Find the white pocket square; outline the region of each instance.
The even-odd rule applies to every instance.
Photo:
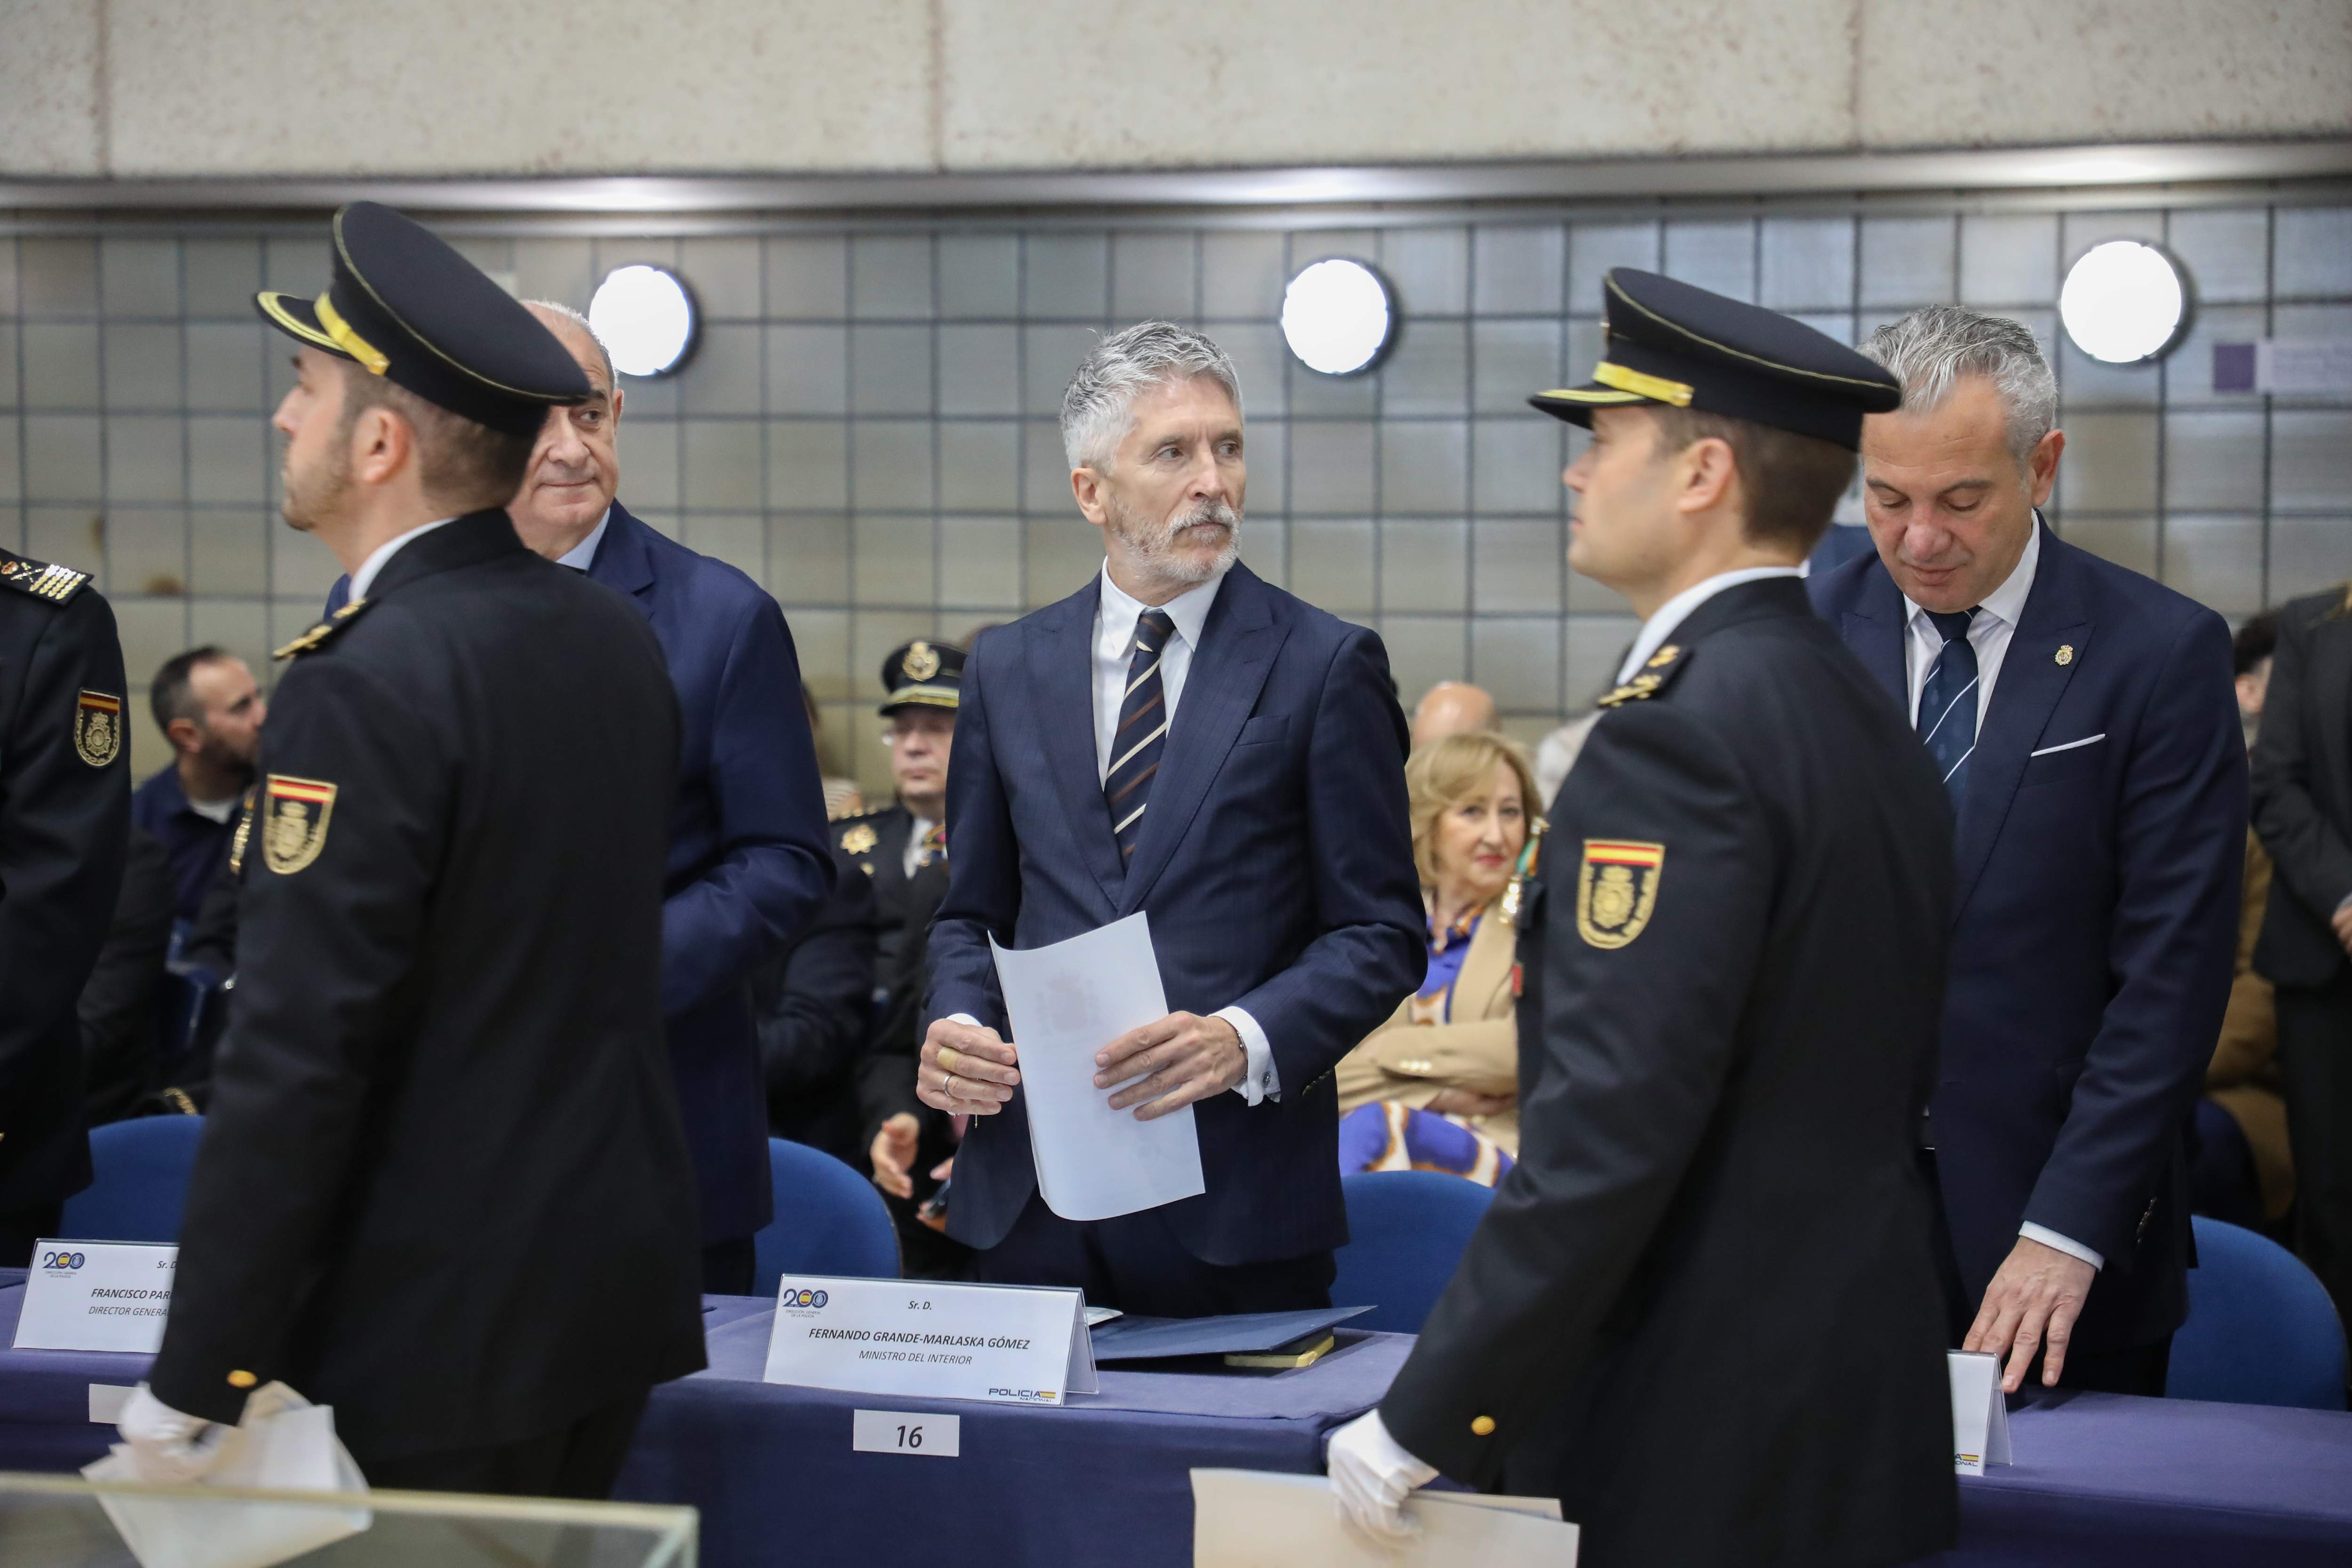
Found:
[[[2030,753],[2029,759],[2070,751],[2102,742],[2107,737],[2102,732],[2074,741],[2037,750]]]

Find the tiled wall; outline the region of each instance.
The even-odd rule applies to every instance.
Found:
[[[1798,313],[1843,339],[1919,304],[1956,299],[2026,319],[2050,345],[2062,265],[2096,241],[2123,236],[2161,240],[2184,260],[2199,297],[2191,337],[2160,366],[2117,369],[2057,352],[2069,444],[2053,519],[2067,536],[2236,616],[2352,574],[2352,404],[2213,393],[2210,343],[2272,336],[2352,339],[2352,207],[2239,207],[2123,212],[1811,216],[1794,211],[1664,221],[1523,219],[1372,230],[938,228],[648,240],[466,239],[467,251],[527,293],[582,303],[603,269],[635,259],[677,267],[698,290],[708,321],[698,355],[673,380],[627,384],[622,497],[651,521],[762,580],[785,606],[824,711],[830,758],[879,786],[887,774],[871,710],[883,653],[916,634],[955,637],[1075,590],[1099,561],[1092,531],[1074,512],[1054,416],[1065,380],[1098,330],[1155,314],[1202,323],[1239,362],[1251,426],[1245,559],[1271,580],[1384,633],[1407,703],[1436,679],[1467,676],[1496,692],[1515,731],[1530,737],[1590,700],[1635,626],[1618,598],[1565,571],[1562,468],[1570,433],[1521,402],[1597,358],[1599,275],[1612,264],[1649,267]],[[247,308],[257,286],[317,290],[325,265],[320,236],[190,226],[186,232],[0,237],[0,542],[99,572],[119,616],[134,691],[169,654],[197,639],[226,643],[265,668],[267,648],[309,624],[338,569],[323,549],[278,521],[271,408],[288,379],[285,346]],[[1273,321],[1290,270],[1329,253],[1376,260],[1402,295],[1402,337],[1377,375],[1334,382],[1290,362]],[[143,720],[134,757],[143,773],[166,754]]]

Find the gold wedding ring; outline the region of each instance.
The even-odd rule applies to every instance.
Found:
[[[942,1046],[938,1052],[938,1058],[942,1068],[950,1072],[961,1059],[961,1053],[952,1047]]]

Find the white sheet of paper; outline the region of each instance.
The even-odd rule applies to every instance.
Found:
[[[1955,1471],[1959,1474],[1983,1475],[1988,1465],[2012,1463],[2005,1400],[2000,1387],[2001,1358],[1992,1352],[1948,1352],[1948,1363],[1953,1418]]]
[[[346,1492],[361,1506],[333,1508],[226,1500],[216,1503],[101,1490],[99,1500],[142,1568],[268,1568],[371,1528],[373,1516],[365,1505],[366,1482],[335,1433],[331,1407],[312,1405],[283,1384],[271,1384],[249,1396],[247,1417],[226,1440],[233,1446],[219,1464],[194,1484],[203,1489]],[[143,1479],[131,1447],[117,1443],[108,1457],[83,1468],[83,1477],[96,1482],[138,1483]]]
[[[1039,1193],[1054,1214],[1074,1221],[1093,1221],[1137,1212],[1202,1194],[1205,1189],[1193,1113],[1190,1105],[1150,1121],[1138,1121],[1132,1109],[1113,1110],[1108,1101],[1116,1089],[1095,1087],[1095,1053],[1118,1037],[1168,1015],[1146,914],[1139,912],[1090,932],[1034,950],[1013,951],[991,943],[1021,1072]]]
[[[1417,1491],[1403,1506],[1423,1526],[1418,1539],[1392,1549],[1375,1544],[1342,1524],[1326,1477],[1202,1468],[1191,1471],[1195,1504],[1193,1568],[1456,1568],[1473,1563],[1483,1568],[1574,1568],[1579,1528],[1559,1521],[1557,1500]]]

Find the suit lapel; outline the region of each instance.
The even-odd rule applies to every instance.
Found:
[[[1874,563],[1864,570],[1859,608],[1844,611],[1840,617],[1840,636],[1907,718],[1910,703],[1905,645],[1906,613],[1903,597],[1882,563]]]
[[[1480,920],[1454,988],[1452,1022],[1473,1022],[1510,1016],[1514,1000],[1510,992],[1511,972],[1517,959],[1517,929],[1502,920],[1497,906],[1490,905]]]
[[[1036,616],[1025,639],[1028,673],[1039,696],[1039,718],[1048,768],[1065,804],[1071,830],[1085,862],[1113,908],[1118,904],[1126,877],[1100,782],[1095,736],[1092,639],[1100,593],[1099,579],[1090,579],[1087,586]]]
[[[1139,908],[1168,864],[1252,710],[1285,637],[1273,622],[1265,587],[1244,564],[1234,563],[1220,587],[1190,665],[1152,788],[1144,825],[1118,905],[1122,915]]]
[[[1969,763],[1969,784],[1957,827],[1955,922],[1967,905],[2010,809],[2027,763],[2075,672],[2088,655],[2095,626],[2086,617],[2077,553],[2044,528],[2034,582],[2000,668]],[[2061,647],[2072,648],[2063,664],[2058,660]]]
[[[649,526],[634,518],[617,500],[612,506],[604,536],[599,544],[587,574],[590,578],[630,597],[650,618],[656,574],[652,554],[645,537]]]

